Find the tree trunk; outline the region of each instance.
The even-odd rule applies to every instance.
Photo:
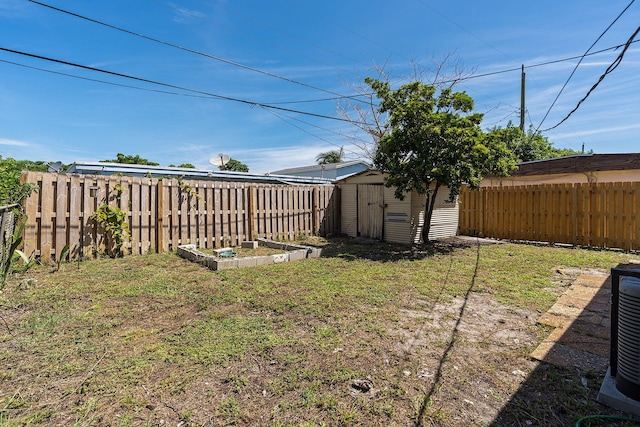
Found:
[[[426,196],[425,205],[424,223],[422,230],[422,242],[425,243],[429,242],[429,235],[435,202],[440,185],[437,182],[433,191],[434,192],[428,192]]]

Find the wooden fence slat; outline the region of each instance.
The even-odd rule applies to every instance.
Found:
[[[266,237],[278,239],[292,239],[301,234],[328,233],[338,229],[339,205],[336,201],[339,193],[336,188],[325,186],[248,185],[243,183],[201,181],[183,182],[171,179],[136,178],[117,176],[71,175],[36,172],[24,172],[20,180],[38,184],[41,190],[25,200],[24,208],[28,219],[25,229],[24,249],[33,251],[45,263],[60,256],[63,247],[69,243],[71,258],[95,255],[105,250],[105,237],[89,217],[103,204],[119,208],[127,213],[127,219],[132,239],[125,244],[126,252],[137,255],[153,251],[162,252],[173,250],[181,243],[196,243],[202,247],[218,247],[224,244],[236,245],[247,239]]]
[[[640,201],[640,183],[586,183],[582,184],[550,184],[516,187],[492,187],[482,188],[477,194],[481,197],[473,198],[474,192],[464,188],[460,197],[460,232],[481,235],[488,237],[541,241],[633,250],[640,250],[640,217],[638,213]]]

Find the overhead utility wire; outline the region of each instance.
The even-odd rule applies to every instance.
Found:
[[[589,96],[596,88],[605,77],[616,69],[620,64],[633,39],[640,33],[640,27],[638,27],[625,45],[625,47],[614,61],[605,71],[600,77],[596,83],[591,87],[587,93],[567,115],[559,122],[555,125],[542,131],[545,132],[554,129],[560,125],[568,119],[580,106]]]
[[[536,129],[536,133],[538,131],[550,113],[555,104],[582,62],[584,58],[589,52],[606,33],[618,20],[629,8],[636,0],[632,0],[623,10],[608,26],[598,37],[592,44],[585,52],[577,63],[564,84],[556,96],[554,100],[548,109],[544,116],[542,120]]]
[[[368,65],[355,59],[347,56],[340,52],[326,48],[313,42],[301,38],[295,33],[290,33],[281,29],[281,27],[271,25],[259,19],[255,19],[230,8],[224,4],[225,2],[206,0],[201,0],[217,8],[223,8],[228,12],[237,16],[245,20],[261,26],[270,30],[281,34],[291,39],[295,39],[302,42],[318,48],[332,54],[365,66]]]
[[[225,96],[179,86],[125,74],[84,65],[74,63],[66,61],[47,57],[11,49],[0,47],[0,51],[3,51],[33,58],[70,66],[120,77],[147,83],[171,88],[199,94],[222,100],[237,102],[252,106],[256,106],[305,115],[338,121],[349,122],[348,120],[336,117],[329,116],[281,107],[271,105],[258,102]]]
[[[577,59],[583,58],[583,57],[596,55],[611,50],[616,50],[626,45],[626,43],[618,45],[592,52],[585,55],[581,55],[549,61],[531,65],[525,65],[525,69],[534,68]],[[520,72],[522,68],[520,67],[479,74],[454,79],[437,82],[439,84],[448,83],[467,80],[512,72],[516,71]],[[640,40],[633,40],[632,44],[640,41]]]
[[[31,66],[24,64],[0,59],[0,62],[34,70],[78,79],[93,82],[125,88],[157,93],[174,95],[197,98],[211,99],[213,97],[209,95],[199,95],[162,90],[145,88],[137,86],[129,85],[91,78],[80,76],[62,72]]]
[[[91,18],[72,12],[44,3],[34,0],[27,0],[30,2],[59,12],[81,19],[144,39],[205,57],[231,65],[272,77],[291,83],[345,98],[350,98],[350,96],[344,96],[334,92],[278,75],[262,70],[219,57],[172,43],[129,30]]]
[[[28,65],[12,61],[4,60],[0,59],[0,62],[25,68],[52,74],[98,83],[114,86],[137,90],[150,92],[196,98],[209,99],[213,97],[210,95],[199,95],[170,91],[155,89],[151,89],[138,86],[128,85],[120,83],[110,82],[105,80],[90,78],[48,69]],[[341,97],[332,97],[334,98],[329,98],[310,100],[294,101],[270,103],[267,105],[278,105],[291,104],[306,103],[326,101],[332,101],[342,99]]]
[[[295,124],[290,122],[289,120],[298,120],[288,116],[284,116],[274,111],[266,110],[268,112],[289,125],[294,127],[307,134],[317,139],[342,149],[345,151],[358,156],[359,154],[349,149],[344,149],[344,145],[340,145],[330,141],[311,132]],[[310,124],[306,122],[302,121],[302,123]]]

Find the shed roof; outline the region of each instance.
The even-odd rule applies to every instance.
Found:
[[[68,168],[67,173],[102,175],[108,175],[121,174],[131,176],[151,176],[155,178],[165,177],[204,180],[262,183],[300,185],[331,185],[331,179],[288,175],[259,174],[244,172],[222,171],[186,168],[125,164],[101,162],[75,162]]]

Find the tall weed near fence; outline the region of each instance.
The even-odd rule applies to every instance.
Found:
[[[74,175],[33,172],[23,172],[21,182],[39,185],[40,191],[25,200],[25,210],[29,219],[25,227],[24,242],[26,250],[33,251],[46,263],[59,257],[65,245],[69,245],[70,258],[86,257],[104,253],[110,243],[96,222],[99,210],[124,212],[122,226],[126,225],[127,240],[121,243],[123,254],[137,254],[175,250],[178,245],[190,243],[205,248],[236,245],[243,241],[261,237],[279,240],[289,240],[301,235],[325,235],[339,232],[339,210],[338,189],[332,186],[308,186],[253,184],[238,182],[200,181],[112,176]]]
[[[536,241],[632,250],[640,250],[640,182],[620,182],[616,183],[555,184],[505,187],[495,187],[483,188],[478,191],[463,190],[460,197],[459,233],[464,234],[507,239]]]

